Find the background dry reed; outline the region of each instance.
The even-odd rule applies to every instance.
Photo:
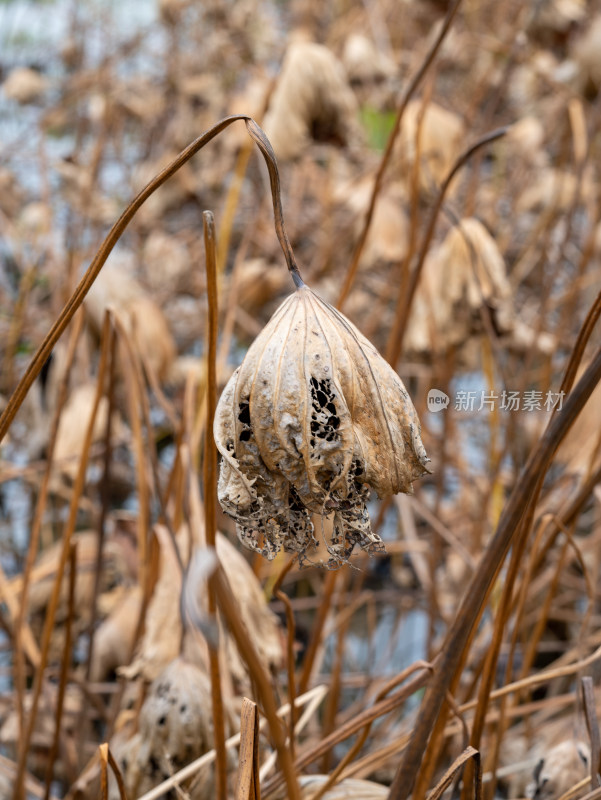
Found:
[[[598,593],[601,414],[598,322],[601,284],[598,154],[601,20],[600,3],[386,2],[324,5],[311,2],[141,3],[127,16],[116,6],[51,3],[20,19],[21,2],[0,6],[0,391],[3,408],[28,367],[32,381],[18,416],[0,420],[0,620],[3,627],[0,694],[0,797],[156,797],[178,785],[189,797],[438,797],[454,790],[465,797],[523,796],[534,779],[541,797],[597,796],[595,706],[586,677],[598,683],[601,642]],[[370,515],[387,548],[387,556],[357,556],[338,572],[299,567],[282,556],[271,563],[236,552],[233,522],[216,512],[218,569],[210,583],[211,494],[210,400],[291,286],[274,228],[267,172],[238,120],[185,147],[224,116],[238,113],[262,121],[279,158],[287,232],[306,283],[348,315],[399,371],[416,405],[433,471],[408,497],[370,501]],[[201,221],[205,208],[215,212],[218,301],[210,302]],[[91,262],[82,311],[56,320]],[[62,27],[55,39],[40,38],[38,23],[57,13]],[[427,410],[431,387],[452,398],[444,413]],[[566,392],[561,412],[545,411],[546,392]],[[150,185],[101,247],[110,227],[148,181]],[[500,410],[502,391],[519,393],[521,409]],[[218,312],[219,343],[207,334],[209,313]],[[31,359],[54,325],[58,342]],[[461,393],[474,392],[474,410],[461,409]],[[211,695],[223,710],[213,725]],[[163,698],[177,698],[176,711],[166,712]]]

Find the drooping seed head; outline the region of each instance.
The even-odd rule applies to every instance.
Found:
[[[419,419],[401,380],[368,340],[344,316],[303,285],[279,307],[225,387],[215,414],[214,437],[222,457],[218,493],[222,509],[236,519],[238,536],[243,543],[271,559],[281,548],[304,555],[316,544],[311,514],[333,517],[333,535],[327,544],[331,567],[345,562],[356,544],[370,553],[384,550],[380,536],[372,531],[366,507],[370,487],[380,496],[411,491],[412,481],[424,475],[428,460],[420,436]]]

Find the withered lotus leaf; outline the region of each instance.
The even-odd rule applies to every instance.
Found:
[[[425,474],[428,460],[421,440],[418,416],[400,378],[351,322],[303,284],[282,304],[251,346],[241,366],[232,375],[221,396],[215,416],[214,435],[221,459],[218,493],[222,509],[236,520],[238,537],[247,546],[271,560],[281,548],[305,557],[316,543],[311,515],[333,516],[333,532],[327,545],[330,567],[346,562],[356,543],[370,554],[385,549],[379,535],[372,531],[366,507],[370,487],[380,496],[411,491],[413,480]]]

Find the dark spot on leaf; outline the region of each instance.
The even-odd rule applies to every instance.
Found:
[[[251,419],[250,421],[249,403],[240,403],[240,412],[238,416],[238,420],[246,425],[250,425]]]

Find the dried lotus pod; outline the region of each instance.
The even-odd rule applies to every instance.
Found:
[[[311,515],[333,516],[333,533],[327,545],[330,567],[346,562],[356,543],[370,554],[384,549],[380,536],[371,530],[366,504],[371,487],[381,496],[411,491],[413,480],[425,474],[428,460],[421,440],[418,417],[400,378],[350,321],[297,280],[297,291],[285,300],[250,348],[241,366],[233,373],[220,398],[215,417],[214,437],[222,457],[218,491],[222,509],[236,519],[238,536],[243,543],[271,560],[281,548],[305,556],[316,543]]]

